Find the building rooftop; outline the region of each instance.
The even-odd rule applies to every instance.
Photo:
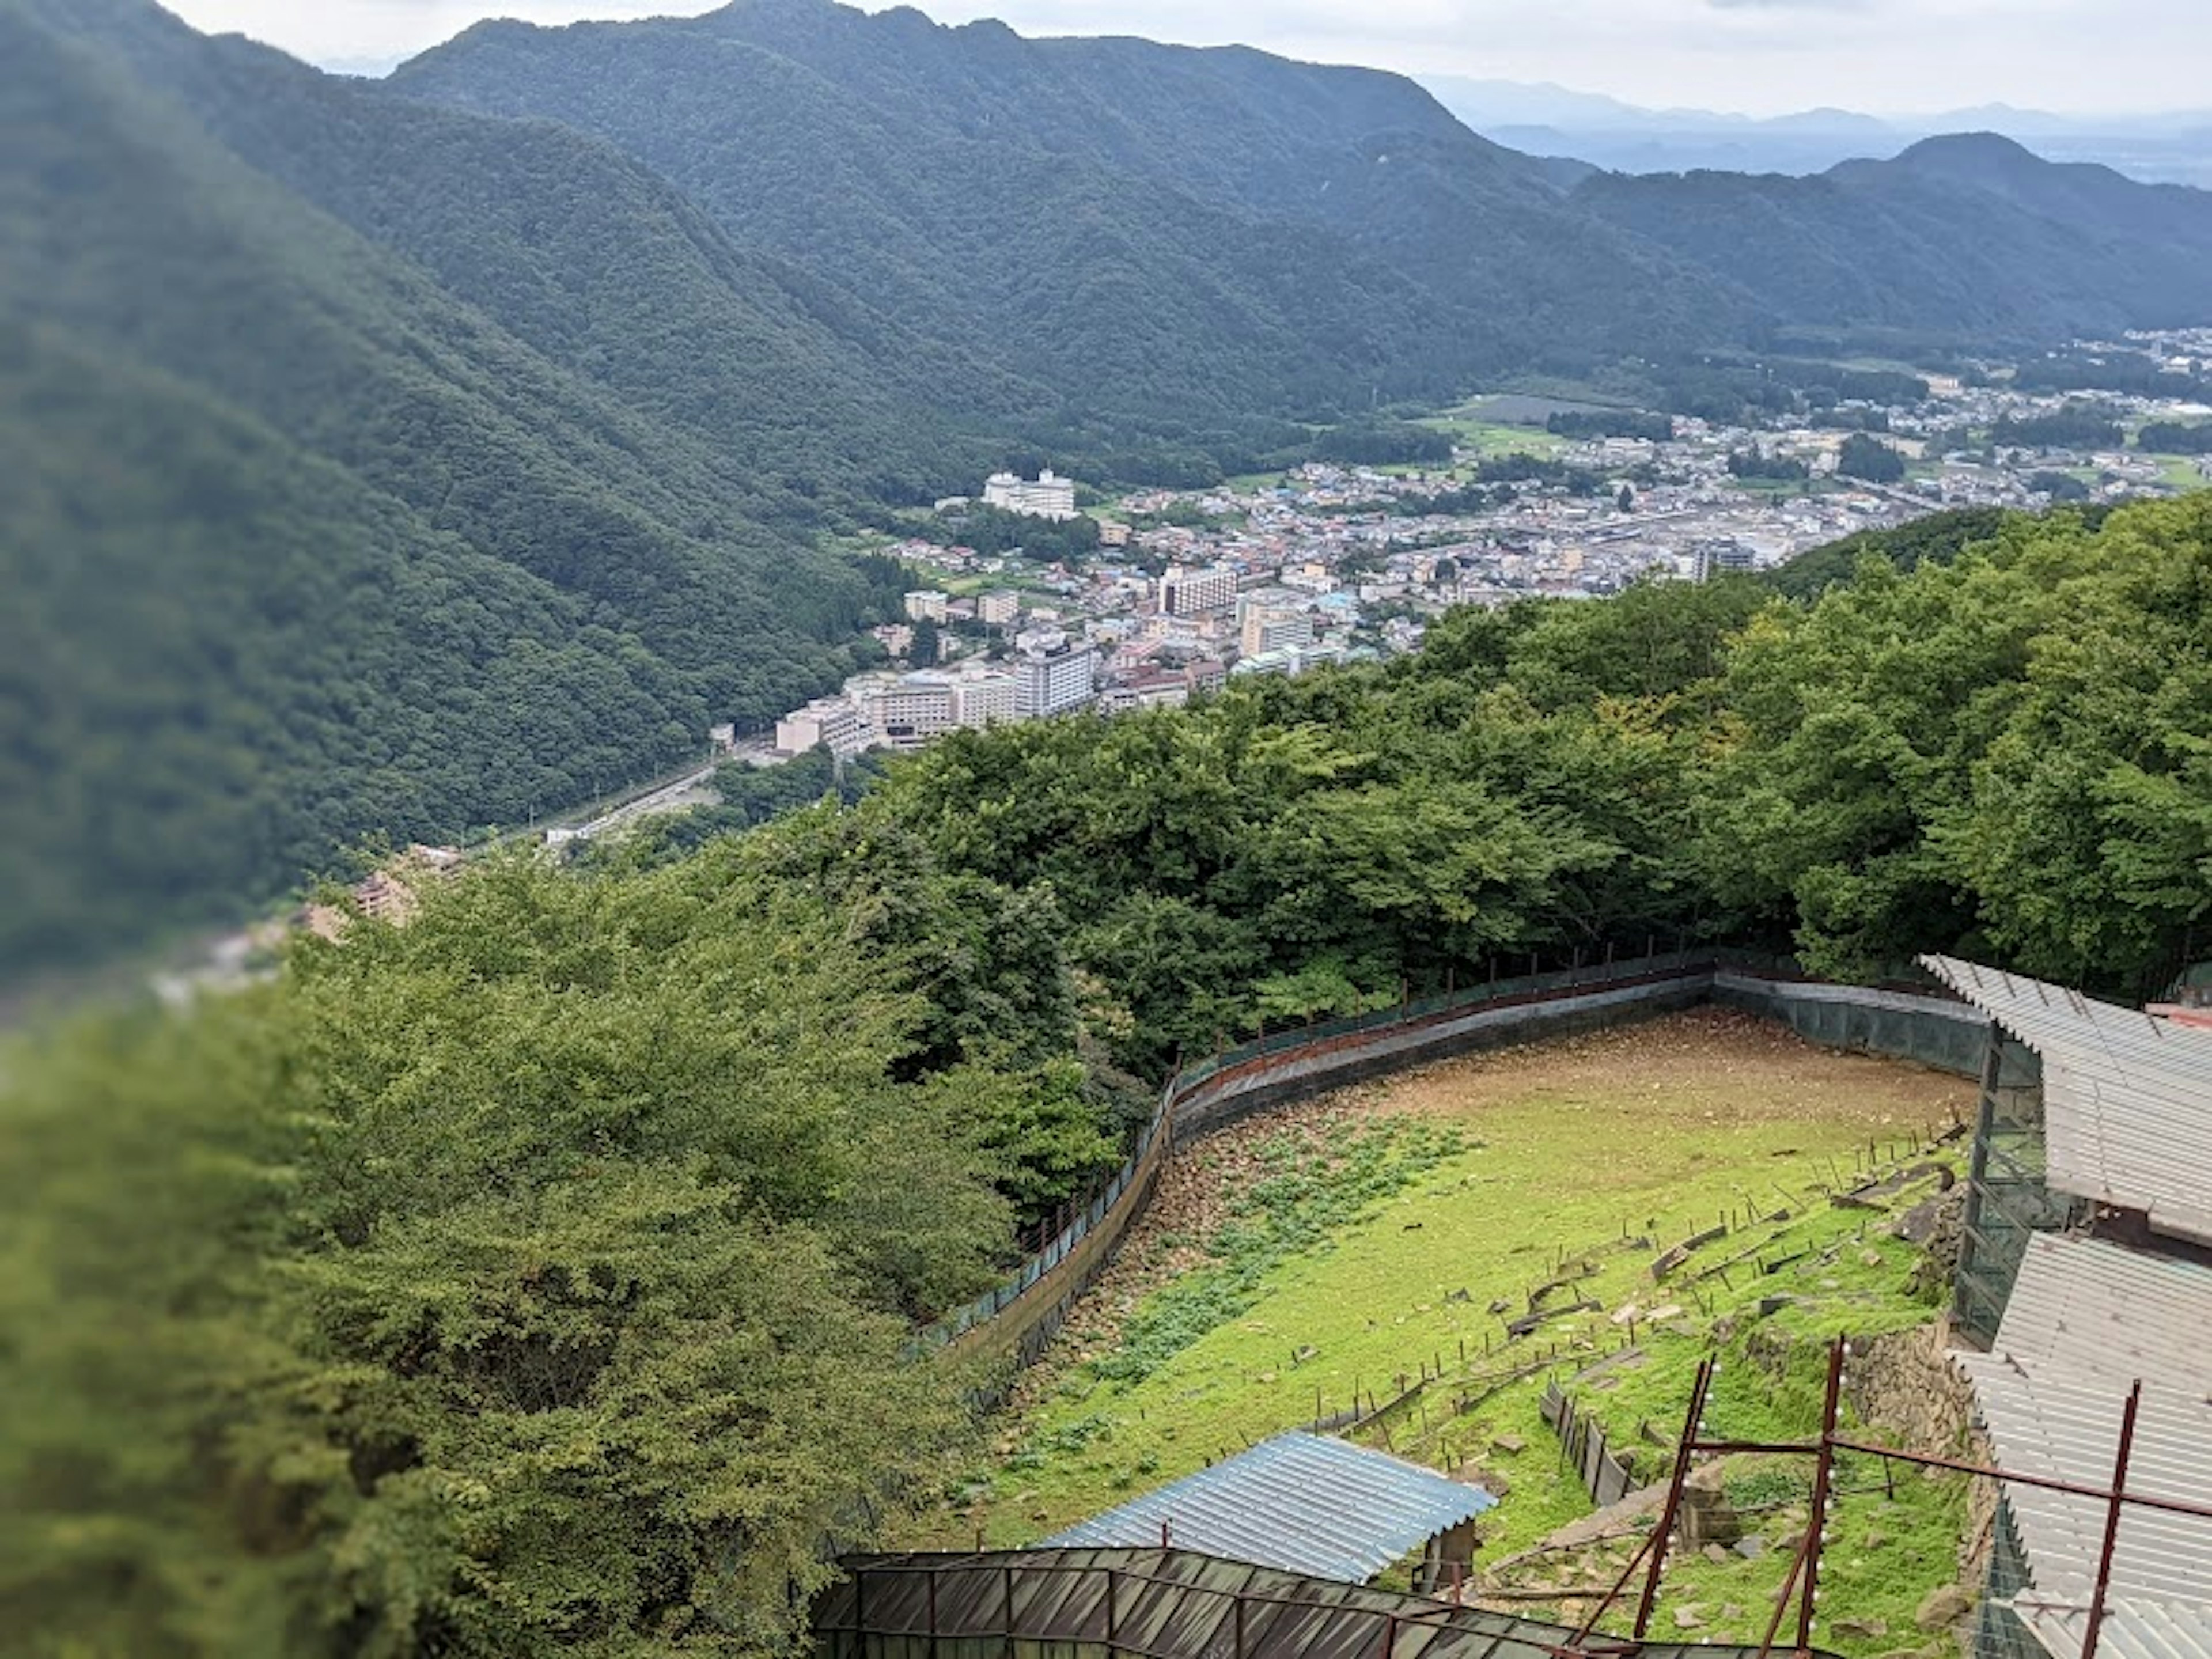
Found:
[[[1364,1583],[1431,1539],[1495,1506],[1497,1499],[1480,1488],[1454,1481],[1422,1467],[1337,1440],[1295,1431],[1280,1436],[1049,1539],[1046,1547],[1144,1547],[1166,1543],[1214,1556],[1356,1583]]]
[[[1299,1576],[1179,1549],[1043,1549],[999,1553],[848,1558],[848,1580],[825,1593],[815,1606],[817,1650],[832,1659],[852,1659],[902,1636],[919,1646],[932,1632],[966,1651],[1004,1643],[1037,1651],[1119,1650],[1178,1659],[1359,1659],[1387,1650],[1396,1659],[1556,1659],[1575,1635],[1570,1629],[1492,1612]],[[1640,1659],[1752,1659],[1752,1647],[1652,1641],[1640,1647]],[[874,1646],[854,1638],[856,1626],[875,1634]],[[1618,1643],[1601,1636],[1584,1644],[1599,1649]]]
[[[2142,1255],[2091,1240],[2044,1237],[2032,1240],[1991,1353],[1956,1357],[1970,1379],[2000,1468],[2098,1489],[2112,1485],[2125,1398],[2136,1380],[2144,1387],[2124,1490],[2203,1504],[2212,1462],[2212,1269]],[[2130,1506],[2116,1536],[2100,1653],[2115,1659],[2212,1659],[2212,1519]],[[2107,1502],[2008,1483],[2004,1492],[2033,1583],[2013,1596],[2014,1612],[2053,1655],[2081,1654],[2109,1508]]]
[[[2056,1190],[2148,1215],[2153,1230],[2212,1244],[2212,1030],[2160,1019],[2143,1012],[2087,998],[2077,992],[1946,957],[1929,956],[1923,964],[2036,1053],[2042,1061],[2048,1185]]]

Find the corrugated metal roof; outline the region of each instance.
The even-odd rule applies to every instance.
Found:
[[[1401,1460],[1334,1439],[1296,1431],[1273,1438],[1048,1540],[1045,1547],[1138,1547],[1161,1543],[1164,1524],[1169,1543],[1204,1553],[1350,1583],[1364,1583],[1436,1535],[1495,1506],[1492,1495]]]
[[[2030,1237],[1995,1346],[2002,1353],[2032,1368],[2056,1363],[2076,1378],[2102,1378],[2124,1387],[2136,1378],[2201,1393],[2212,1377],[2212,1269],[2088,1239],[2035,1234]]]
[[[862,1650],[851,1633],[862,1627],[878,1638],[1005,1638],[1036,1650],[1106,1647],[1109,1627],[1121,1650],[1176,1659],[1551,1659],[1574,1633],[1562,1626],[1173,1549],[1045,1549],[982,1554],[853,1557],[842,1563],[848,1577],[819,1598],[814,1609],[817,1652],[842,1659]],[[1653,1642],[1641,1647],[1638,1659],[1751,1659],[1750,1646]]]
[[[2096,1000],[2068,989],[1946,957],[1927,956],[1922,963],[2011,1032],[2042,1059],[2048,1182],[2053,1188],[2119,1207],[2147,1212],[2158,1231],[2212,1243],[2212,1030],[2158,1019],[2142,1012]]]
[[[2125,1399],[2132,1382],[2142,1380],[2144,1393],[2126,1482],[2129,1492],[2206,1503],[2212,1492],[2212,1271],[2086,1240],[2042,1237],[2032,1240],[1991,1353],[1956,1357],[1970,1379],[2000,1468],[2100,1488],[2112,1482]],[[2099,1650],[2117,1659],[2212,1659],[2212,1519],[2130,1507],[2124,1511],[2113,1552],[2107,1617]],[[2034,1585],[2013,1601],[2022,1620],[2054,1655],[2080,1654],[2108,1513],[2107,1503],[2009,1483],[2005,1488]]]

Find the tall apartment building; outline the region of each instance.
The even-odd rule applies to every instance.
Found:
[[[953,723],[963,727],[980,729],[989,726],[1012,723],[1020,718],[1020,687],[1018,676],[1012,673],[963,674],[953,681]]]
[[[860,705],[882,742],[901,750],[917,750],[955,725],[953,680],[943,675],[918,672],[896,677],[875,677],[861,684],[858,694]]]
[[[977,614],[981,623],[992,626],[1010,626],[1018,620],[1021,611],[1020,595],[1011,590],[994,590],[981,594],[977,602]]]
[[[943,592],[923,590],[907,592],[904,597],[905,615],[911,620],[927,620],[941,623],[946,620],[949,595]]]
[[[1695,551],[1695,580],[1706,583],[1720,573],[1748,574],[1757,570],[1755,550],[1731,538],[1720,538],[1698,544]]]
[[[1197,570],[1178,564],[1170,566],[1160,582],[1160,611],[1170,617],[1184,617],[1221,613],[1234,607],[1237,595],[1237,576],[1234,571],[1218,565]]]
[[[1247,658],[1273,653],[1302,651],[1311,647],[1315,635],[1311,619],[1304,611],[1267,606],[1255,606],[1244,611],[1240,633],[1240,649]]]
[[[802,754],[817,746],[825,746],[841,758],[857,755],[872,744],[877,735],[859,708],[845,696],[817,699],[778,720],[775,745],[779,752],[788,755]]]
[[[1027,481],[1008,471],[993,475],[987,482],[983,498],[986,505],[1008,512],[1060,520],[1079,517],[1074,499],[1074,481],[1060,477],[1050,468],[1045,468],[1036,481]]]
[[[1025,720],[1047,717],[1086,705],[1095,698],[1097,650],[1090,645],[1073,645],[1060,635],[1056,646],[1028,650],[1015,662],[1018,717]]]

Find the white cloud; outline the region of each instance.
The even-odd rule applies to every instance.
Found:
[[[1127,33],[1202,45],[1243,42],[1295,56],[1399,70],[1555,82],[1656,106],[1701,106],[1766,114],[1826,104],[1897,113],[2000,102],[2069,110],[2114,111],[2198,107],[2212,103],[2202,71],[2212,52],[2212,5],[2206,0],[931,0],[924,9],[947,22],[995,15],[1030,33]],[[717,0],[165,0],[201,28],[242,31],[319,61],[396,58],[424,49],[489,14],[549,23],[710,10]]]

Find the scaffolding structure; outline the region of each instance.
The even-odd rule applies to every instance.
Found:
[[[1917,1453],[1845,1437],[1839,1431],[1839,1404],[1850,1342],[1838,1337],[1830,1350],[1820,1432],[1812,1442],[1747,1442],[1706,1437],[1702,1419],[1717,1362],[1707,1358],[1698,1369],[1661,1521],[1571,1642],[1555,1650],[1554,1659],[1613,1659],[1641,1650],[1648,1632],[1688,1477],[1698,1457],[1738,1454],[1803,1455],[1815,1464],[1809,1522],[1799,1541],[1758,1656],[1771,1656],[1794,1608],[1794,1639],[1781,1650],[1804,1657],[1812,1654],[1825,1536],[1838,1453],[1862,1455],[1894,1464],[1990,1480],[2003,1487],[2029,1488],[2090,1499],[2106,1505],[2101,1540],[2079,1659],[2095,1659],[2112,1589],[2115,1546],[2123,1514],[2130,1507],[2212,1520],[2212,1504],[2127,1490],[2142,1384],[2134,1383],[2122,1409],[2116,1460],[2109,1485],[2101,1486]],[[2020,1659],[2048,1659],[2048,1651],[2000,1599],[2030,1588],[2026,1554],[2001,1501],[1991,1595],[1984,1603],[1978,1632],[1977,1654]],[[1596,1624],[1623,1595],[1639,1566],[1645,1571],[1630,1644],[1591,1643]]]

